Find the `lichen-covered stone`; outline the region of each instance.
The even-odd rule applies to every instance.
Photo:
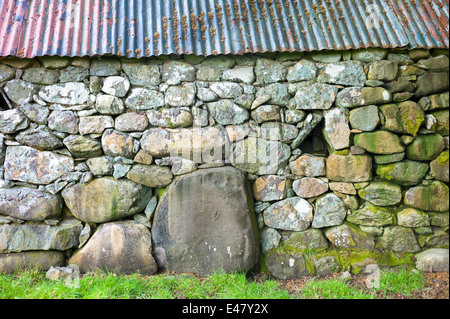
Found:
[[[143,114],[139,114],[135,112],[126,112],[116,117],[114,122],[114,126],[116,130],[124,132],[144,131],[148,126],[149,122],[147,116]]]
[[[318,196],[328,191],[328,182],[312,177],[305,177],[300,179],[295,180],[292,184],[292,188],[295,193],[300,197],[305,198],[309,198]]]
[[[100,156],[102,153],[102,149],[101,144],[99,141],[88,136],[76,135],[70,135],[64,139],[63,142],[71,154],[75,157],[83,158],[94,157]]]
[[[190,83],[186,83],[176,86],[170,86],[167,90],[165,94],[165,103],[170,106],[175,107],[188,107],[193,105],[195,101],[196,88],[194,84]]]
[[[449,182],[449,152],[450,151],[446,150],[442,152],[441,152],[439,156],[437,158],[430,162],[430,166],[431,176],[436,179],[447,183]]]
[[[337,93],[336,98],[336,106],[340,107],[349,108],[360,106],[371,105],[384,104],[389,103],[392,99],[392,94],[387,90],[381,87],[349,87],[343,89]]]
[[[312,222],[312,228],[320,228],[339,225],[343,222],[347,214],[347,208],[344,202],[341,198],[331,192],[318,198],[315,203],[315,207],[314,218]]]
[[[29,124],[28,118],[24,114],[23,112],[18,109],[12,109],[4,111],[0,111],[0,133],[10,134],[15,133],[19,131],[27,128]]]
[[[97,111],[101,114],[110,115],[114,115],[121,114],[124,110],[125,108],[122,99],[118,98],[118,97],[106,94],[97,95],[95,107]]]
[[[45,151],[50,151],[62,147],[63,145],[62,141],[54,134],[52,132],[46,125],[40,125],[21,132],[17,134],[15,139],[20,143],[37,149]]]
[[[251,66],[236,66],[235,68],[226,70],[223,72],[222,77],[223,80],[228,81],[240,82],[248,84],[252,84],[255,80],[254,68]]]
[[[426,272],[449,272],[449,250],[442,248],[432,248],[419,253],[415,255],[416,259],[416,267],[419,271]]]
[[[340,225],[331,227],[326,229],[325,234],[328,240],[332,243],[334,247],[348,249],[358,249],[373,250],[375,246],[375,242],[374,238],[370,235],[365,233],[360,230],[354,225],[347,223]]]
[[[220,81],[222,82],[217,82],[211,83],[209,88],[220,98],[236,98],[240,96],[243,92],[243,90],[242,86],[237,83],[232,82]]]
[[[4,166],[6,179],[32,183],[37,184],[49,184],[51,183],[63,175],[73,170],[74,166],[74,162],[72,158],[47,151],[39,151],[33,148],[26,146],[11,146],[6,149]]]
[[[332,148],[336,150],[347,148],[350,146],[350,129],[348,123],[348,118],[346,113],[340,108],[333,108],[324,111],[324,115],[325,123],[323,131],[327,139],[330,143]]]
[[[279,62],[264,58],[258,58],[256,61],[255,71],[256,77],[256,81],[260,83],[271,83],[283,81],[287,78],[286,77],[287,71],[283,64]]]
[[[66,82],[68,83],[56,84],[42,87],[39,92],[39,97],[43,100],[50,103],[55,103],[67,105],[74,105],[86,103],[89,99],[89,95],[90,93],[85,84],[80,82]]]
[[[418,244],[413,232],[411,228],[407,228],[400,226],[389,226],[384,229],[383,235],[379,237],[378,243],[382,248],[390,250],[394,252],[405,253],[411,253],[420,251],[420,247]]]
[[[266,104],[267,105],[262,105],[251,111],[251,118],[257,122],[259,124],[264,122],[275,121],[280,121],[281,119],[280,111],[280,107],[276,105]]]
[[[26,104],[21,104],[19,107],[21,111],[25,114],[28,119],[38,124],[42,125],[47,124],[47,119],[50,113],[49,108],[45,106],[42,106],[36,103],[24,103]],[[1,125],[0,125],[1,128],[3,126]]]
[[[110,77],[106,77],[103,81],[102,91],[107,94],[113,95],[119,97],[123,97],[126,95],[130,88],[130,81],[126,78],[119,76],[108,76]]]
[[[395,224],[395,217],[390,207],[382,207],[374,205],[366,201],[359,209],[351,211],[351,214],[347,215],[347,221],[357,225],[375,227],[386,226]]]
[[[129,134],[112,129],[107,129],[102,136],[101,142],[101,146],[105,155],[114,156],[122,156],[128,158],[134,158],[139,148],[139,142],[131,136]]]
[[[258,103],[259,105],[264,104],[269,104],[283,106],[287,105],[290,97],[287,87],[283,84],[279,83],[274,83],[263,86],[259,89],[256,94],[256,99],[254,100],[261,99]],[[252,109],[258,105],[252,103]]]
[[[418,209],[417,209],[410,207],[406,207],[397,212],[397,223],[401,226],[414,228],[417,227],[423,227],[430,226],[430,220],[428,215],[424,212]]]
[[[281,237],[277,230],[268,227],[264,229],[263,229],[260,235],[261,239],[261,251],[264,255],[272,249],[277,247],[280,241]]]
[[[23,81],[27,81],[35,84],[48,85],[54,84],[58,82],[59,77],[59,73],[57,70],[53,70],[42,68],[31,68],[25,70],[22,76]]]
[[[14,78],[16,71],[12,68],[6,65],[2,64],[0,64],[0,83],[8,81]]]
[[[121,63],[119,59],[115,57],[104,57],[100,58],[91,58],[90,69],[90,75],[93,76],[110,76],[115,75],[119,73],[121,69]]]
[[[425,114],[421,107],[416,103],[412,101],[407,101],[396,104],[388,104],[380,106],[379,109],[382,116],[381,124],[382,128],[393,132],[407,134],[416,135],[420,127],[425,120]]]
[[[433,94],[442,92],[448,90],[449,86],[449,78],[448,73],[441,72],[439,73],[430,73],[422,75],[417,78],[416,85],[417,88],[414,94],[419,97]]]
[[[294,97],[294,101],[296,109],[307,110],[319,109],[324,110],[329,109],[332,105],[336,98],[338,89],[334,86],[326,84],[316,83],[310,86],[302,87],[298,89]]]
[[[275,252],[268,254],[265,260],[265,265],[267,269],[271,274],[277,278],[285,280],[289,279],[301,278],[310,274],[306,266],[305,256],[301,255],[282,254]]]
[[[128,77],[132,85],[141,86],[159,85],[161,81],[161,77],[158,65],[154,64],[147,64],[138,62],[136,63],[122,63],[123,70]]]
[[[391,81],[395,79],[397,75],[398,67],[397,63],[391,61],[385,60],[380,60],[382,61],[377,61],[372,63],[369,68],[369,71],[367,77],[370,80],[379,80],[387,82]]]
[[[325,168],[325,158],[306,154],[298,157],[295,161],[290,163],[291,172],[296,175],[301,176],[307,176],[311,177],[324,176],[326,171]]]
[[[190,112],[182,109],[176,108],[165,108],[160,110],[150,110],[146,112],[147,118],[148,116],[148,121],[151,126],[171,128],[186,127],[192,126],[193,122],[193,118]]]
[[[225,125],[232,125],[241,124],[248,120],[249,116],[248,111],[234,103],[233,101],[227,99],[223,99],[215,102],[211,102],[207,104],[208,109],[210,114],[215,120],[218,124]]]
[[[299,232],[291,232],[288,239],[283,242],[284,247],[291,250],[314,250],[319,251],[328,248],[328,242],[320,229],[309,228],[309,229]]]
[[[14,103],[18,105],[31,102],[33,94],[36,92],[37,88],[35,85],[29,82],[18,79],[14,79],[7,82],[4,87],[4,91],[9,99]]]
[[[253,196],[256,201],[268,201],[281,200],[285,198],[287,189],[286,184],[286,178],[276,175],[268,175],[257,178],[253,184]]]
[[[293,231],[302,231],[308,228],[313,220],[313,206],[307,201],[299,197],[291,197],[277,202],[273,204],[264,211],[264,221],[267,226],[278,229]]]
[[[103,133],[105,129],[114,127],[114,119],[110,116],[88,116],[84,117],[80,117],[79,122],[79,132],[81,135],[90,134],[99,134]]]
[[[152,109],[157,108],[164,106],[164,95],[157,91],[151,89],[136,87],[138,88],[132,88],[130,92],[124,102],[125,106],[131,110],[136,111]]]
[[[297,82],[307,80],[315,79],[317,72],[317,68],[314,62],[307,60],[302,59],[304,60],[301,60],[288,70],[287,74],[286,79],[289,82]]]
[[[342,61],[344,62],[333,63],[329,63],[325,66],[321,72],[318,77],[318,82],[343,85],[348,86],[364,86],[366,80],[366,76],[364,72],[363,65],[360,61]]]
[[[373,131],[378,125],[380,121],[378,110],[377,106],[373,105],[368,105],[370,106],[365,106],[357,108],[351,110],[349,114],[349,122],[353,129],[358,129],[364,131]]]
[[[111,177],[104,177],[95,179],[88,183],[81,183],[66,187],[61,193],[67,206],[72,214],[79,219],[85,222],[101,223],[119,219],[132,215],[143,210],[151,198],[152,193],[151,189],[145,186],[126,179],[115,179]]]
[[[173,60],[168,61],[164,62],[162,69],[162,81],[170,85],[177,85],[183,82],[190,82],[194,81],[196,72],[196,68],[188,62]]]
[[[24,220],[41,221],[47,219],[58,218],[61,212],[62,204],[57,196],[52,194],[35,189],[25,188],[13,188],[11,189],[0,189],[0,214]]]

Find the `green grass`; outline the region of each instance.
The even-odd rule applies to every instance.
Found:
[[[376,290],[386,293],[400,293],[406,295],[410,295],[412,291],[424,289],[424,278],[420,272],[406,270],[381,272],[378,288],[364,289],[353,286],[348,282],[340,279],[323,279],[317,278],[306,283],[299,294],[291,294],[286,290],[281,288],[279,281],[268,278],[259,282],[248,280],[244,274],[240,273],[225,274],[219,273],[204,278],[188,275],[168,275],[142,276],[138,275],[122,276],[109,273],[95,273],[83,275],[79,280],[71,281],[52,281],[45,278],[45,272],[34,270],[29,270],[13,275],[0,274],[0,299],[144,299],[173,299],[177,298],[200,299],[303,299],[374,299]]]

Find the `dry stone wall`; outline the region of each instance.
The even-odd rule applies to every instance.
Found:
[[[165,269],[205,275],[218,270],[228,271],[261,269],[279,278],[299,277],[309,274],[323,275],[342,270],[360,271],[368,262],[386,265],[414,264],[426,271],[433,271],[433,259],[439,264],[448,257],[449,196],[449,51],[362,49],[361,50],[300,53],[271,53],[256,55],[204,57],[186,55],[133,59],[117,57],[41,57],[34,59],[0,58],[0,271],[11,272],[30,266],[48,267],[75,264],[84,272],[98,268],[125,273],[152,274]]]

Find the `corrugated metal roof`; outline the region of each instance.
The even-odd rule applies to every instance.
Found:
[[[135,57],[169,54],[194,54],[198,55],[237,54],[272,51],[294,51],[339,50],[373,47],[394,48],[398,47],[421,48],[449,48],[449,0],[168,0],[0,0],[0,56],[11,56],[30,57],[48,55],[73,56],[116,55]]]

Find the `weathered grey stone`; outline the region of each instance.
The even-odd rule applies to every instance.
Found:
[[[315,203],[315,209],[314,218],[312,222],[312,228],[321,228],[330,226],[341,225],[345,218],[347,213],[347,209],[345,204],[342,199],[333,193],[329,193],[320,197]]]
[[[404,161],[396,162],[383,165],[376,165],[376,172],[378,176],[385,180],[388,180],[403,186],[409,186],[416,185],[420,183],[427,173],[429,164],[415,161],[406,160]]]
[[[66,82],[68,83],[56,84],[42,87],[38,93],[40,98],[45,101],[51,103],[55,103],[67,105],[73,105],[82,104],[88,101],[90,92],[86,87],[85,83],[77,82]]]
[[[328,243],[321,230],[312,228],[299,232],[291,232],[289,236],[283,243],[284,247],[290,250],[307,250],[305,251],[312,250],[319,251],[328,248]]]
[[[51,266],[49,270],[46,273],[45,277],[49,280],[54,280],[63,281],[68,282],[66,281],[72,280],[79,277],[80,274],[79,271],[72,268],[66,267],[55,267]]]
[[[449,272],[449,250],[442,248],[433,248],[419,253],[415,255],[416,259],[416,267],[419,271],[426,272]]]
[[[192,126],[193,122],[193,118],[190,112],[182,109],[176,108],[166,108],[159,110],[150,110],[146,112],[150,125],[153,126],[163,127],[170,128],[187,127]]]
[[[79,129],[79,121],[77,116],[74,111],[65,111],[67,110],[62,111],[54,110],[48,118],[48,127],[55,131],[73,134],[77,134]]]
[[[33,268],[33,269],[37,268],[38,269],[46,270],[53,266],[61,266],[65,265],[65,256],[64,252],[56,251],[26,251],[28,252],[12,253],[0,254],[0,273],[13,274],[20,273],[27,269]]]
[[[397,213],[397,222],[399,226],[409,227],[413,228],[418,227],[423,227],[430,226],[430,220],[428,215],[424,212],[415,208],[407,207],[402,209]]]
[[[74,167],[74,162],[71,157],[55,154],[51,152],[45,151],[42,152],[30,147],[24,146],[9,146],[6,151],[4,166],[6,179],[11,180],[26,182],[37,184],[49,184],[51,183],[66,173],[72,171]]]
[[[286,184],[286,178],[276,175],[265,175],[267,176],[262,176],[256,179],[253,184],[253,196],[255,200],[260,201],[268,201],[281,200],[286,198],[286,193],[287,189]]]
[[[62,204],[57,196],[52,194],[34,189],[26,188],[13,188],[11,189],[0,189],[0,214],[26,220],[41,221],[46,219],[57,218],[61,212]]]
[[[184,175],[172,183],[158,205],[152,227],[152,238],[155,246],[154,251],[159,266],[172,271],[183,272],[191,272],[201,275],[208,275],[218,271],[230,272],[251,270],[257,263],[259,259],[259,236],[253,209],[250,205],[251,193],[245,174],[231,167],[214,168],[198,170],[192,174]]]
[[[40,104],[32,103],[24,103],[26,104],[21,104],[19,107],[22,112],[32,121],[40,125],[47,124],[47,119],[49,115],[50,112],[48,107],[39,105]],[[4,125],[0,125],[1,128]]]
[[[267,122],[261,124],[260,129],[258,130],[256,135],[259,137],[274,141],[277,140],[285,142],[289,142],[297,137],[299,131],[294,125],[277,122]]]
[[[369,132],[365,132],[358,134],[354,135],[354,145],[363,149],[370,153],[379,154],[390,154],[402,152],[406,149],[400,139],[397,135],[387,131],[378,130],[378,131]]]
[[[449,111],[447,110],[438,110],[440,111],[435,111],[429,114],[435,118],[436,122],[434,126],[431,129],[437,133],[443,136],[448,136],[449,134]]]
[[[210,102],[215,101],[218,99],[218,95],[208,88],[198,88],[197,91],[197,96],[199,100],[205,102]]]
[[[400,226],[390,226],[385,228],[382,237],[381,235],[378,242],[382,248],[396,252],[405,253],[411,253],[420,251],[420,247],[418,244],[413,232],[411,228],[407,228]]]
[[[387,164],[401,161],[404,159],[405,153],[403,152],[399,153],[392,154],[378,155],[374,155],[373,158],[375,163],[378,164]],[[406,145],[406,141],[402,139],[402,140]],[[411,140],[412,141],[412,137],[409,137]]]
[[[170,85],[177,85],[183,82],[191,82],[195,80],[196,70],[194,66],[187,62],[174,60],[165,61],[162,68],[162,81]]]
[[[41,125],[34,128],[31,128],[25,131],[23,131],[16,135],[16,141],[22,144],[35,148],[39,150],[53,150],[62,147],[63,145],[62,141],[54,134],[52,132],[46,125]]]
[[[152,254],[152,244],[150,231],[143,225],[130,221],[123,221],[121,222],[112,222],[101,225],[82,249],[78,251],[70,258],[69,263],[74,264],[79,266],[81,272],[87,272],[99,269],[110,272],[127,275],[128,274],[138,273],[142,275],[151,275],[157,271],[157,266]]]
[[[18,109],[12,109],[4,111],[0,111],[0,133],[10,134],[15,133],[19,131],[27,128],[29,123],[28,118]]]
[[[0,226],[0,254],[6,253],[39,250],[58,250],[63,251],[72,248],[76,248],[78,245],[78,237],[83,227],[80,221],[74,218],[63,220],[56,226],[51,226],[44,224],[8,224]]]
[[[350,146],[350,129],[348,125],[348,118],[346,113],[342,109],[338,108],[333,108],[325,111],[324,112],[325,125],[323,130],[324,134],[334,150],[337,150],[347,148]]]
[[[261,251],[264,255],[265,254],[271,250],[271,249],[276,248],[279,244],[281,237],[281,236],[278,232],[278,231],[272,228],[264,228],[261,233],[260,238],[261,236],[260,242],[261,240]]]
[[[326,161],[326,177],[330,180],[334,181],[347,182],[362,182],[370,180],[372,176],[372,160],[370,156],[366,155],[341,155],[331,154]]]
[[[148,64],[137,62],[139,63],[122,63],[123,70],[128,77],[132,85],[140,86],[155,85],[159,85],[161,81],[160,77],[160,73],[158,65],[154,64]]]
[[[246,121],[249,117],[248,111],[242,108],[230,100],[226,99],[214,102],[211,102],[207,104],[210,115],[214,118],[217,123],[223,125],[228,125],[233,124],[231,125],[241,124]]]
[[[334,256],[325,256],[313,261],[314,262],[314,275],[321,276],[329,276],[340,271],[340,266],[338,262]]]
[[[300,197],[305,198],[309,198],[318,196],[328,191],[328,183],[320,179],[315,178],[311,177],[304,177],[293,182],[292,187],[293,191]]]
[[[351,110],[349,114],[349,121],[353,129],[358,129],[364,131],[373,131],[378,125],[380,121],[378,110],[377,106],[373,105],[366,106],[357,108]]]
[[[264,211],[264,221],[267,226],[278,229],[293,231],[301,231],[305,230],[310,226],[313,219],[313,206],[307,201],[299,197],[291,197],[277,202],[273,204]]]
[[[440,181],[433,181],[430,185],[424,186],[418,186],[410,188],[405,194],[404,199],[404,204],[408,206],[414,207],[422,210],[429,211],[446,212],[449,208],[449,199],[448,201],[449,190],[448,186],[444,183]]]
[[[242,86],[236,83],[223,81],[221,82],[214,82],[210,84],[210,89],[221,98],[236,98],[243,94],[243,90]]]
[[[150,188],[144,186],[125,179],[121,179],[117,180],[111,177],[104,177],[95,179],[88,183],[78,184],[64,188],[62,195],[67,206],[74,216],[85,222],[101,223],[119,219],[132,215],[143,210],[151,198],[152,192]]]
[[[283,64],[279,62],[264,58],[258,58],[256,61],[255,71],[256,77],[257,82],[262,83],[271,83],[283,81],[286,79],[286,75],[287,71]]]
[[[97,140],[87,136],[75,135],[70,135],[63,140],[64,145],[68,148],[69,152],[75,157],[83,158],[88,157],[96,157],[101,155],[102,153],[101,143]]]
[[[203,66],[212,67],[221,70],[231,69],[236,64],[235,57],[231,56],[223,55],[220,55],[216,56],[208,57],[201,62],[202,67]]]
[[[131,136],[129,134],[112,129],[107,129],[102,136],[101,142],[101,146],[105,155],[114,156],[121,156],[133,159],[139,149],[139,142]]]
[[[106,156],[103,156],[99,157],[95,157],[89,158],[86,162],[87,165],[92,174],[96,176],[109,175],[113,174],[113,161],[112,157]]]
[[[356,189],[352,183],[338,182],[332,182],[328,183],[330,190],[343,194],[345,194],[356,195],[357,193]]]
[[[282,106],[284,106],[288,104],[290,96],[288,91],[287,86],[280,83],[272,83],[262,87],[257,91],[256,98],[263,98],[258,103],[262,104],[264,103]],[[256,107],[256,104],[252,103],[252,109]],[[269,98],[265,100],[267,95]]]
[[[110,115],[114,115],[121,114],[124,110],[125,108],[122,100],[119,98],[115,96],[104,94],[102,94],[97,96],[95,107],[97,111],[101,114]]]
[[[59,76],[59,71],[55,70],[40,68],[30,68],[25,70],[21,78],[25,81],[30,82],[35,84],[48,85],[54,84],[58,82]]]
[[[433,94],[442,92],[448,90],[449,86],[449,77],[447,72],[443,72],[441,73],[431,73],[422,75],[417,78],[416,85],[417,88],[414,94],[419,97]]]
[[[272,121],[280,121],[281,119],[280,111],[280,107],[276,105],[265,104],[267,105],[262,105],[251,111],[251,118],[260,124],[260,123]]]
[[[366,76],[364,72],[363,65],[360,61],[342,61],[344,62],[332,63],[328,63],[323,69],[320,73],[318,77],[318,82],[350,86],[364,86],[366,80]]]
[[[285,115],[284,113],[285,121],[286,123],[291,124],[296,124],[302,121],[306,117],[306,113],[304,111],[300,110],[293,110],[287,109],[289,110],[285,110]]]
[[[4,87],[4,91],[9,99],[14,103],[18,105],[31,102],[33,94],[36,92],[36,87],[34,84],[18,79],[12,79],[14,80],[8,81]]]
[[[325,168],[326,167],[325,162],[325,158],[317,156],[309,155],[310,154],[305,154],[298,157],[295,161],[290,163],[291,172],[298,176],[307,176],[311,177],[324,176],[326,171]]]
[[[372,105],[383,104],[389,103],[392,99],[392,94],[387,90],[381,87],[349,87],[341,90],[336,96],[336,106],[346,108],[350,108],[358,106]]]
[[[199,81],[210,81],[208,82],[216,81],[220,81],[222,72],[222,70],[218,68],[216,68],[212,66],[199,66],[199,67],[196,74],[196,79]]]
[[[317,72],[317,68],[314,62],[307,60],[301,60],[288,70],[287,74],[286,79],[289,82],[296,82],[315,79]]]
[[[61,70],[60,73],[59,77],[59,81],[63,83],[68,82],[80,82],[89,77],[89,70],[88,68],[73,66],[68,66],[68,67]],[[51,84],[53,83],[48,83]]]
[[[177,86],[170,86],[167,90],[165,94],[165,103],[173,107],[188,107],[194,105],[195,100],[196,88],[195,84],[189,83],[185,83]]]
[[[159,187],[163,187],[168,185],[172,180],[173,175],[169,167],[162,167],[155,165],[134,164],[131,168],[126,175],[127,178],[135,182],[152,188]]]
[[[132,88],[129,94],[124,103],[126,107],[134,111],[145,110],[157,108],[164,106],[164,95],[157,91],[150,89],[136,87],[138,88]]]
[[[316,83],[312,85],[299,88],[296,93],[294,99],[296,109],[307,110],[318,109],[325,110],[330,108],[335,100],[338,91],[337,87],[326,84]]]
[[[139,114],[135,112],[127,112],[116,117],[115,119],[114,126],[116,130],[124,132],[144,131],[148,126],[149,122],[147,116],[143,114]]]
[[[347,217],[347,221],[356,224],[363,226],[378,227],[392,225],[395,223],[395,217],[392,212],[390,207],[382,207],[374,205],[366,201],[360,208],[351,212]]]
[[[380,206],[392,206],[398,204],[402,199],[402,191],[400,185],[393,184],[386,182],[372,182],[367,186],[358,190],[358,195],[363,199],[375,205]]]
[[[363,232],[359,230],[355,226],[347,223],[340,225],[336,226],[326,229],[325,234],[328,240],[332,243],[334,247],[339,248],[347,248],[358,249],[373,250],[375,245],[374,238],[370,235]]]
[[[108,76],[110,77],[106,77],[103,81],[102,91],[107,94],[119,97],[124,97],[127,93],[130,87],[130,81],[126,78],[119,76]]]
[[[266,257],[265,261],[265,265],[270,274],[277,278],[285,280],[299,278],[310,275],[310,274],[307,268],[305,259],[303,255],[296,255],[284,254],[273,252]]]
[[[255,80],[254,68],[251,66],[236,66],[235,68],[231,69],[225,70],[222,75],[222,79],[226,81],[240,82],[248,84],[252,84]]]
[[[230,161],[233,166],[252,174],[262,175],[269,174],[276,174],[279,168],[283,168],[287,163],[291,154],[291,151],[289,146],[283,143],[267,140],[262,138],[250,137],[236,143],[235,147],[230,157]]]
[[[370,80],[379,80],[387,82],[391,81],[395,79],[397,75],[398,67],[397,63],[391,61],[385,60],[380,60],[382,61],[377,61],[370,64],[369,71],[367,77]]]
[[[0,64],[0,83],[8,81],[14,78],[15,77],[16,71],[12,68],[6,65],[2,64]]]
[[[419,245],[420,246],[426,248],[447,248],[449,245],[449,236],[447,232],[441,229],[437,229],[435,230],[429,229],[432,231],[429,233],[425,233],[420,235],[417,240]],[[416,233],[419,228],[414,228],[414,230]]]
[[[64,68],[70,65],[72,61],[72,57],[66,56],[58,56],[54,55],[56,56],[44,56],[38,57],[39,60],[42,64],[44,68],[53,69],[57,69]]]
[[[371,62],[383,60],[386,57],[388,49],[376,48],[368,48],[366,49],[362,49],[352,50],[352,59],[354,60],[358,60],[362,62]]]
[[[93,76],[109,76],[116,75],[120,72],[121,68],[121,63],[119,59],[114,57],[103,57],[99,58],[95,57],[91,58],[90,69],[90,75]]]
[[[190,173],[196,170],[198,167],[197,163],[187,159],[177,157],[173,157],[172,159],[171,157],[171,170],[172,174],[176,176]]]
[[[426,135],[418,135],[414,138],[413,142],[409,144],[406,148],[406,155],[408,159],[422,161],[428,161],[433,160],[438,157],[444,148],[444,141],[442,136],[438,134],[430,134]]]
[[[99,134],[103,133],[105,129],[114,127],[114,119],[110,116],[88,116],[84,117],[80,117],[79,122],[79,132],[81,135],[90,134]]]

